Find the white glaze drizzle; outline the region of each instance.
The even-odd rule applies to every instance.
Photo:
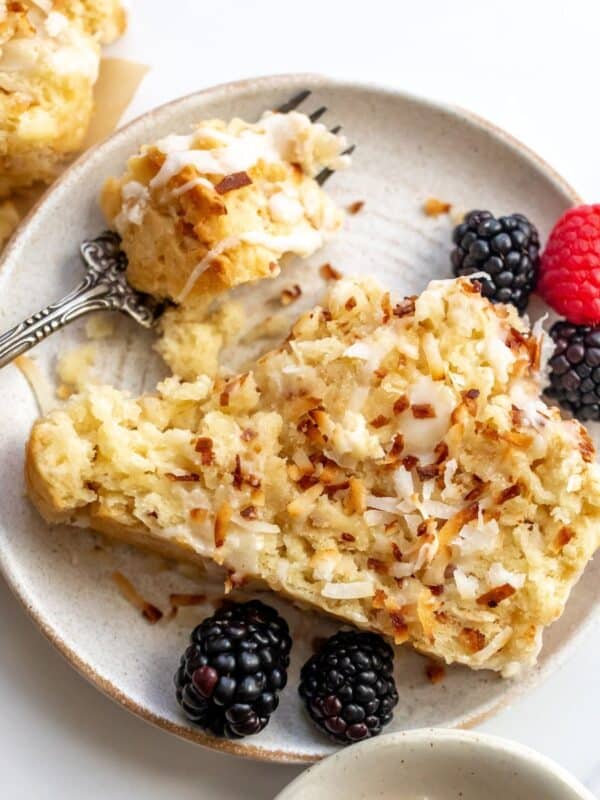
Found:
[[[196,186],[203,186],[210,190],[214,189],[213,185],[208,179],[201,177],[197,177],[192,179],[176,189],[173,190],[172,195],[174,197],[178,197],[185,193],[189,191]]]
[[[190,292],[198,279],[206,269],[208,269],[213,259],[228,249],[239,244],[239,237],[227,237],[219,242],[215,247],[208,251],[198,264],[194,267],[183,288],[174,300],[178,303],[183,302]]]

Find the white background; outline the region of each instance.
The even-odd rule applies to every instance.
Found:
[[[505,128],[544,156],[590,203],[600,197],[598,58],[600,4],[595,0],[505,0],[495,3],[460,0],[303,0],[297,4],[279,0],[132,0],[130,32],[109,53],[148,63],[152,67],[127,114],[126,120],[160,103],[213,84],[260,74],[309,71],[378,82],[469,108]],[[299,769],[246,762],[206,751],[153,728],[113,704],[80,678],[42,638],[4,584],[0,583],[0,791],[1,800],[51,798],[154,800],[158,798],[221,800],[270,798],[297,774]],[[482,726],[482,730],[517,739],[558,760],[600,795],[600,631],[597,627],[585,646],[541,688]]]

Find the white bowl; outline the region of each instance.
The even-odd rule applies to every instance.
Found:
[[[594,800],[593,795],[560,766],[527,747],[498,737],[457,730],[424,729],[386,735],[345,749],[304,772],[278,795],[276,800],[329,800],[333,797],[342,797],[346,800],[472,800]]]

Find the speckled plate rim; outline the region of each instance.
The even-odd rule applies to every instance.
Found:
[[[157,107],[135,118],[76,159],[44,194],[19,225],[0,260],[0,272],[8,259],[19,250],[24,233],[31,219],[41,211],[54,191],[73,176],[88,159],[95,157],[114,140],[126,137],[133,128],[154,115],[185,104],[196,98],[216,98],[259,88],[281,93],[298,91],[303,88],[324,89],[328,87],[356,89],[400,99],[417,104],[434,112],[441,112],[502,143],[548,179],[564,197],[566,202],[573,205],[583,202],[571,185],[538,155],[511,135],[476,114],[461,108],[374,83],[340,79],[314,73],[290,73],[250,78],[221,84],[186,95]],[[113,683],[102,676],[61,638],[57,630],[46,622],[43,612],[29,601],[25,588],[21,586],[0,548],[0,571],[11,589],[44,635],[79,673],[108,697],[144,720],[182,738],[221,752],[267,762],[288,764],[320,761],[324,757],[319,753],[298,753],[269,749],[251,744],[218,739],[174,723],[132,700]],[[526,678],[510,687],[501,698],[483,706],[453,727],[465,730],[482,723],[544,679],[567,660],[600,617],[600,605],[597,605],[571,634],[563,646],[544,666],[533,669]]]

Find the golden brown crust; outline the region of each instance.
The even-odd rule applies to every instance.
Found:
[[[0,197],[29,187],[38,182],[48,183],[53,180],[69,158],[81,147],[88,127],[93,106],[92,89],[97,77],[101,43],[112,41],[125,29],[126,17],[119,0],[74,0],[69,3],[56,0],[48,14],[30,0],[10,4],[0,24]]]

